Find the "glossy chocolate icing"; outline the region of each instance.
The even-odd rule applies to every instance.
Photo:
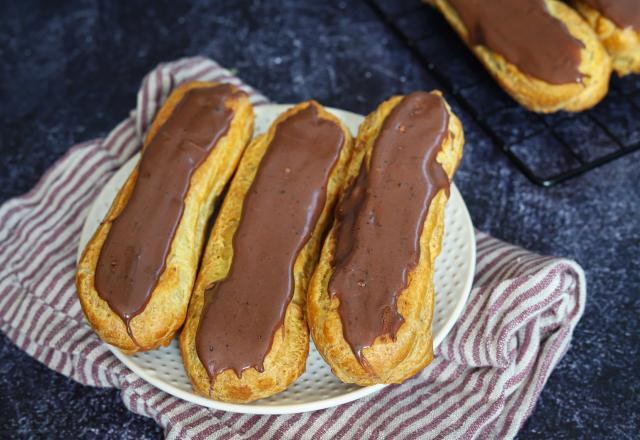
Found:
[[[372,345],[377,337],[387,335],[393,338],[404,321],[397,308],[398,295],[407,287],[409,274],[417,266],[420,255],[420,238],[431,201],[440,190],[448,191],[450,183],[447,175],[436,159],[448,132],[449,116],[443,100],[439,95],[423,92],[415,92],[402,99],[388,115],[374,144],[369,165],[363,162],[358,176],[339,205],[336,213],[338,225],[335,231],[336,246],[334,257],[334,272],[329,283],[329,294],[339,299],[339,313],[342,321],[344,337],[359,361],[363,365],[362,349]]]
[[[224,370],[231,369],[240,377],[243,370],[253,367],[260,372],[264,371],[264,360],[271,347],[275,333],[283,324],[286,310],[294,294],[294,265],[299,253],[312,235],[325,204],[328,180],[345,140],[341,127],[336,122],[320,117],[314,103],[277,124],[274,136],[260,164],[256,175],[245,197],[238,227],[233,238],[233,256],[230,271],[226,277],[205,290],[205,302],[196,336],[196,348],[199,358],[212,379]]]
[[[614,22],[618,27],[623,28],[631,27],[636,31],[640,31],[640,1],[636,0],[582,0],[584,1],[598,11],[605,17]]]
[[[551,84],[581,83],[583,76],[578,70],[581,58],[580,54],[583,44],[569,33],[564,23],[552,16],[549,12],[543,0],[448,0],[458,14],[468,32],[470,45],[482,45],[502,56],[524,73]]]
[[[129,334],[135,342],[130,327],[130,320],[143,311],[165,268],[166,260],[184,209],[184,201],[194,172],[206,158],[216,144],[228,131],[234,112],[224,104],[238,92],[232,86],[223,84],[212,87],[193,88],[187,92],[143,152],[133,190],[124,208],[113,222],[101,250],[95,273],[95,287],[99,295],[125,323]]]

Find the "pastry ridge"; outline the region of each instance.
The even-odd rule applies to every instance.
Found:
[[[630,28],[624,29],[620,28],[612,21],[593,8],[585,2],[578,0],[574,0],[573,4],[580,13],[593,29],[612,58],[612,62],[613,68],[619,76],[623,76],[634,73],[640,73],[640,32]]]
[[[436,7],[443,15],[459,36],[472,51],[503,89],[519,103],[530,110],[542,113],[550,113],[560,110],[575,112],[585,110],[597,104],[607,94],[611,69],[611,59],[591,27],[572,8],[557,0],[544,0],[551,15],[563,22],[571,35],[582,43],[580,71],[584,76],[582,83],[563,84],[555,85],[530,76],[522,72],[513,64],[500,55],[483,46],[474,46],[469,43],[467,30],[453,7],[445,0],[422,0]]]
[[[340,120],[314,101],[307,101],[289,109],[278,117],[266,133],[256,137],[245,152],[225,198],[207,244],[201,268],[194,289],[185,325],[180,338],[181,351],[185,368],[195,391],[199,394],[219,400],[238,403],[246,403],[275,394],[284,390],[304,372],[309,346],[309,337],[305,314],[306,291],[309,279],[317,261],[323,234],[331,217],[338,194],[346,177],[346,166],[351,154],[353,141],[349,131]],[[232,369],[228,369],[215,376],[211,384],[208,374],[197,353],[195,341],[205,300],[204,295],[206,288],[227,275],[233,256],[232,238],[238,226],[238,219],[242,212],[244,198],[255,177],[261,160],[274,136],[277,124],[311,105],[316,106],[319,117],[336,122],[341,128],[344,135],[344,143],[338,159],[331,173],[327,187],[326,201],[312,235],[298,255],[294,264],[294,290],[292,299],[286,309],[283,325],[275,331],[271,347],[264,360],[262,373],[252,367],[244,370],[239,378]]]
[[[76,286],[82,308],[89,323],[102,340],[121,349],[126,354],[149,350],[168,345],[185,320],[189,300],[203,246],[206,227],[214,208],[215,202],[233,173],[243,150],[252,136],[254,118],[253,109],[246,94],[238,94],[228,101],[234,112],[228,131],[217,143],[204,161],[193,173],[185,200],[183,213],[175,233],[165,265],[165,269],[160,276],[143,311],[131,319],[130,326],[136,342],[129,336],[125,323],[99,295],[94,285],[95,273],[101,250],[113,221],[127,204],[137,178],[139,164],[134,169],[116,196],[106,216],[85,248],[77,267]],[[160,128],[169,118],[184,95],[193,88],[214,87],[219,83],[189,82],[175,89],[157,113],[144,141],[143,152]]]
[[[324,243],[320,259],[310,283],[307,300],[307,315],[313,340],[318,350],[338,378],[344,382],[366,386],[381,383],[400,383],[416,374],[433,360],[432,343],[432,328],[434,300],[433,274],[435,259],[440,252],[444,227],[444,211],[449,195],[441,189],[431,202],[420,239],[420,255],[418,265],[409,275],[407,286],[398,296],[397,307],[404,320],[397,332],[395,340],[386,335],[379,336],[372,345],[361,350],[366,368],[360,364],[343,334],[341,318],[338,310],[339,298],[329,296],[328,287],[333,271],[332,262],[335,249],[335,222]],[[380,105],[374,112],[368,115],[360,127],[352,160],[349,166],[348,174],[351,181],[356,178],[363,160],[369,160],[373,146],[386,118],[404,96],[394,96]],[[461,123],[445,102],[445,106],[449,115],[449,134],[436,158],[451,181],[461,159],[464,140],[464,136]]]

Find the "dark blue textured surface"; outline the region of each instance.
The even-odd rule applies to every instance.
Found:
[[[30,189],[44,171],[72,144],[106,134],[135,105],[135,94],[142,76],[159,62],[196,54],[206,54],[232,69],[275,101],[290,102],[313,98],[329,105],[365,114],[391,94],[438,86],[427,72],[363,3],[284,0],[271,2],[244,1],[124,2],[99,1],[53,2],[21,1],[0,3],[0,202]],[[589,297],[584,318],[576,330],[572,347],[552,375],[533,414],[521,433],[520,438],[633,438],[640,429],[640,168],[639,152],[549,190],[532,186],[472,123],[467,115],[462,114],[467,140],[465,155],[456,180],[467,202],[476,226],[501,238],[538,251],[575,258],[587,271]],[[162,433],[152,420],[131,414],[121,403],[117,391],[83,387],[45,368],[14,347],[4,336],[0,336],[0,437],[24,437],[57,434],[61,437],[158,438]],[[445,29],[421,29],[419,15],[406,20],[416,35],[437,35],[452,51],[438,55],[463,57],[468,69],[478,69],[478,64]],[[638,118],[610,98],[604,104],[614,110],[596,109],[624,135],[628,118]],[[522,154],[553,150],[540,139],[522,147]],[[388,1],[389,6],[401,11],[409,2]],[[529,119],[526,113],[494,116]],[[433,51],[433,46],[427,43],[420,50]],[[494,92],[477,90],[483,96]],[[630,140],[639,134],[627,133]]]

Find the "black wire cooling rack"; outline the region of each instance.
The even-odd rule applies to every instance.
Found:
[[[452,96],[520,170],[534,183],[547,187],[589,171],[615,159],[640,149],[640,75],[631,75],[621,79],[613,77],[608,96],[592,110],[579,113],[560,112],[550,115],[542,115],[527,111],[501,90],[436,10],[416,0],[369,0],[369,4],[379,17],[411,51],[441,85],[447,95]]]

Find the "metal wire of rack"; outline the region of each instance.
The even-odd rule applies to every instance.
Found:
[[[514,101],[498,86],[451,29],[436,10],[418,1],[382,0],[369,0],[369,4],[378,16],[426,68],[448,95],[453,96],[461,108],[469,114],[478,125],[528,179],[541,186],[548,187],[591,170],[627,154],[640,149],[640,75],[632,75],[621,79],[613,77],[608,96],[593,109],[579,113],[560,112],[548,115],[529,112]]]

